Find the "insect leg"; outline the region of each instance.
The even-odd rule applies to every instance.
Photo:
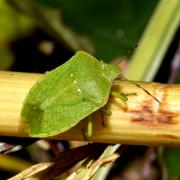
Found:
[[[131,80],[129,80],[124,77],[122,78],[128,81],[141,89],[147,94],[153,98],[154,100],[160,104],[162,103],[158,100],[158,99],[145,89],[141,86],[135,82]]]
[[[88,117],[87,118],[88,121],[86,127],[82,129],[82,134],[85,141],[89,141],[89,138],[92,134],[93,125],[92,122],[92,117],[90,116]]]
[[[127,101],[128,99],[126,95],[122,93],[115,91],[111,91],[110,95],[111,93],[111,95],[120,99],[124,101]]]

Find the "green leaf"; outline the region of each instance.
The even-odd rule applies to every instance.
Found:
[[[88,37],[92,43],[94,47],[96,53],[96,57],[104,59],[110,60],[114,58],[125,54],[127,50],[137,43],[155,6],[157,1],[153,0],[153,1],[121,0],[111,0],[113,1],[105,0],[88,0],[84,1],[64,0],[60,0],[58,1],[61,6],[63,14],[64,22],[75,31],[79,33]]]
[[[97,58],[105,60],[111,60],[122,55],[126,54],[127,50],[136,44],[137,44],[140,37],[154,9],[157,2],[156,0],[147,1],[135,0],[111,0],[113,1],[105,0],[88,0],[84,1],[78,0],[74,1],[74,0],[35,0],[41,7],[45,5],[49,8],[57,10],[61,13],[63,24],[78,34],[83,36],[87,38],[93,46]],[[53,24],[59,23],[58,22],[54,20],[59,18],[50,18],[48,22],[53,21],[55,22]],[[48,29],[50,25],[49,23],[46,23],[46,28]],[[36,16],[35,18],[40,20],[40,17]],[[61,19],[59,19],[59,22],[62,25]],[[72,37],[71,40],[69,43],[72,43]],[[23,1],[18,1],[21,3]]]
[[[0,46],[0,70],[5,70],[9,69],[9,68],[12,64],[13,60],[13,56],[11,50],[10,52],[9,48],[2,46]]]
[[[167,148],[163,151],[165,151],[164,154],[165,156],[165,160],[168,172],[168,179],[178,179],[178,176],[180,179],[180,168],[179,164],[180,160],[180,149],[178,148]]]
[[[9,6],[5,0],[0,0],[0,38],[0,44],[6,44],[11,40],[17,37],[22,37],[22,35],[24,35],[28,33],[32,30],[33,24],[33,22],[27,17],[19,13]]]

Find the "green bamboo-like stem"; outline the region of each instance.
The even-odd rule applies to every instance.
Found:
[[[178,0],[161,0],[158,5],[141,39],[139,43],[138,42],[139,45],[131,61],[126,74],[126,77],[133,80],[140,80],[149,81],[153,79],[158,69],[167,50],[180,23],[180,1]]]

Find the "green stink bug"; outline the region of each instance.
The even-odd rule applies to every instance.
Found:
[[[23,107],[21,113],[22,118],[27,125],[28,131],[30,136],[39,137],[44,137],[56,135],[66,131],[77,124],[78,122],[106,104],[109,97],[111,87],[113,82],[120,74],[120,68],[116,65],[109,65],[103,62],[99,61],[87,53],[79,51],[67,62],[46,74],[41,80],[34,85],[30,91],[25,99]]]

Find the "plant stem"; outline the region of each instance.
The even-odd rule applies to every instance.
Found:
[[[92,115],[93,117],[93,131],[92,136],[89,137],[89,140],[95,142],[120,143],[129,144],[160,145],[172,145],[176,146],[180,145],[180,85],[170,85],[155,83],[138,82],[138,84],[147,90],[161,102],[160,104],[142,90],[142,89],[127,81],[119,81],[113,86],[113,90],[117,90],[127,95],[129,101],[125,102],[115,97],[110,97],[108,102],[103,111],[109,110],[113,113],[110,115],[103,114],[102,111],[98,111]],[[24,137],[28,136],[26,132],[25,127],[21,121],[20,113],[23,103],[23,101],[29,90],[32,86],[42,75],[38,74],[26,73],[0,72],[0,120],[0,135],[11,136],[19,136]],[[82,130],[86,125],[86,120],[82,120],[79,124],[63,134],[53,137],[54,139],[75,140],[83,140]]]
[[[131,61],[126,74],[126,77],[133,80],[142,80],[149,81],[153,79],[157,71],[158,70],[162,60],[173,38],[176,31],[179,26],[180,20],[180,1],[178,0],[161,0],[158,5],[144,33],[139,43],[139,46],[136,51]]]

